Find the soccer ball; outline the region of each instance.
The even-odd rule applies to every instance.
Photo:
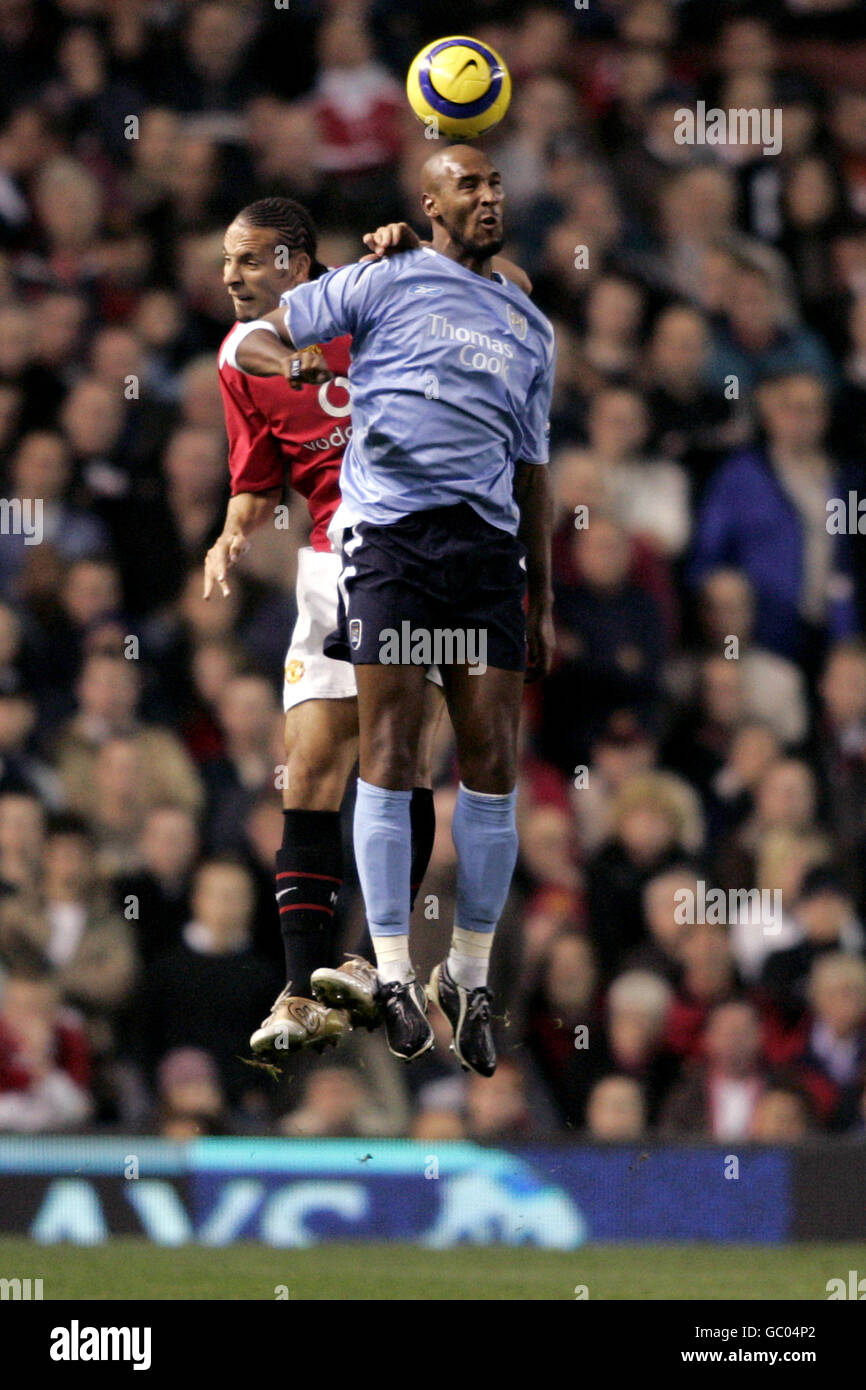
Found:
[[[414,113],[431,128],[453,140],[474,139],[497,124],[505,115],[511,99],[511,78],[504,61],[492,47],[471,37],[451,36],[426,45],[414,58],[407,76],[407,96]]]

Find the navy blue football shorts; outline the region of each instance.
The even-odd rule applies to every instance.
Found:
[[[517,538],[487,522],[467,503],[415,512],[390,525],[380,526],[361,521],[343,532],[337,630],[324,640],[325,655],[359,664],[415,664],[438,667],[454,664],[525,671],[527,658],[524,601],[526,578],[524,548]]]

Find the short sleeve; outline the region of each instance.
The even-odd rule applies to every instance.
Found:
[[[519,456],[523,462],[545,464],[549,461],[550,415],[553,389],[555,356],[552,344],[548,351],[546,364],[540,368],[533,380],[527,399],[525,415],[522,424],[522,437]]]
[[[245,492],[260,492],[283,487],[285,464],[279,444],[271,432],[269,423],[261,411],[256,408],[246,391],[243,379],[235,381],[230,378],[231,369],[221,368],[219,372],[219,383],[223,401],[226,430],[229,444],[228,456],[232,496]]]
[[[283,294],[281,301],[285,311],[285,323],[293,344],[301,348],[348,334],[356,336],[367,326],[371,307],[376,294],[377,271],[381,271],[387,263],[364,262],[338,268],[313,281],[302,284]]]

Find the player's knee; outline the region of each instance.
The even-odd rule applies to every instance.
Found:
[[[465,759],[460,768],[461,781],[473,791],[484,791],[493,796],[502,796],[512,790],[517,775],[513,763],[507,759],[492,758],[475,758]]]
[[[361,777],[379,786],[395,789],[410,789],[415,783],[416,768],[418,757],[418,726],[407,715],[406,703],[390,702],[379,710],[361,738],[360,761]]]
[[[516,776],[516,758],[513,751],[492,741],[486,742],[462,753],[460,759],[461,777],[465,785],[471,789],[492,794],[506,794],[514,787]]]
[[[296,746],[287,751],[283,800],[286,809],[339,810],[341,805],[351,764],[354,760],[354,747],[350,753],[342,745],[335,747],[312,750]]]
[[[362,779],[377,786],[395,790],[411,790],[415,784],[415,759],[409,754],[393,749],[385,749],[375,753],[371,751],[361,760],[360,773]]]
[[[392,729],[382,726],[376,730],[362,743],[361,756],[361,777],[375,785],[395,789],[410,789],[415,784],[416,762],[416,751],[406,737],[397,735]]]

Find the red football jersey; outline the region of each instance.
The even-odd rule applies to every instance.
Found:
[[[310,542],[315,550],[328,551],[327,528],[339,502],[339,475],[343,452],[351,435],[348,377],[351,337],[344,336],[322,346],[325,360],[335,377],[322,386],[306,385],[294,391],[283,377],[254,377],[228,365],[224,340],[219,353],[218,372],[229,442],[229,462],[232,495],[281,488],[287,475],[290,486],[306,499],[313,526]]]

